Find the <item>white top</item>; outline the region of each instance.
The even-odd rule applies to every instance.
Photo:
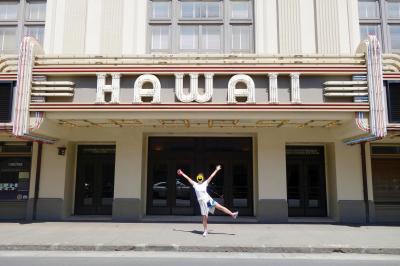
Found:
[[[193,187],[196,193],[197,198],[198,200],[202,200],[207,201],[211,199],[210,195],[207,193],[207,189],[208,183],[209,182],[205,181],[201,184],[194,182]]]

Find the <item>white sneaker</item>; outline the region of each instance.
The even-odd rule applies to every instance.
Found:
[[[207,237],[208,233],[207,231],[204,231],[203,235],[202,233],[203,237]]]
[[[232,219],[236,219],[238,215],[239,212],[237,211],[238,212],[234,212],[232,217],[234,218]]]

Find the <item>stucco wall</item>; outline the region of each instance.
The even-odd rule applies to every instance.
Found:
[[[131,220],[136,220],[144,214],[146,197],[145,193],[146,179],[145,175],[147,166],[146,152],[146,136],[150,135],[211,136],[230,136],[241,135],[254,136],[255,143],[254,158],[256,158],[254,182],[256,186],[254,190],[255,210],[256,216],[266,218],[261,221],[287,221],[286,164],[285,146],[298,144],[305,145],[326,145],[328,203],[330,216],[336,218],[340,221],[347,221],[353,207],[357,209],[362,221],[363,209],[360,205],[363,199],[362,188],[361,159],[359,146],[346,146],[342,141],[335,138],[336,129],[292,129],[288,128],[280,129],[267,128],[263,129],[229,129],[229,135],[227,130],[219,128],[205,129],[183,128],[127,128],[123,129],[77,128],[71,129],[67,149],[72,153],[65,156],[57,155],[57,145],[45,145],[43,152],[41,187],[40,198],[59,198],[64,200],[63,214],[68,215],[73,207],[73,195],[74,185],[70,175],[75,175],[74,160],[75,153],[73,145],[88,144],[116,143],[116,165],[113,216],[120,221],[127,217]]]
[[[57,143],[53,145],[51,144],[44,144],[43,149],[41,167],[41,171],[40,190],[39,197],[44,198],[64,198],[65,186],[65,177],[66,173],[67,157],[58,155],[57,147],[65,144],[63,143]]]

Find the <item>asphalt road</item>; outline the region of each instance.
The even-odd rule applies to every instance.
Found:
[[[231,266],[240,265],[286,266],[293,265],[299,266],[320,265],[328,266],[341,265],[355,265],[359,266],[368,265],[375,265],[396,266],[400,265],[400,256],[388,255],[335,254],[277,254],[233,253],[194,253],[146,252],[57,252],[47,251],[41,252],[35,251],[31,252],[19,251],[0,251],[0,266],[21,266],[25,265],[34,266],[48,266],[52,265],[63,266],[72,265],[81,266],[106,266],[115,265],[119,266],[132,265],[155,265],[172,266],[189,265],[193,266],[216,265],[227,265]]]

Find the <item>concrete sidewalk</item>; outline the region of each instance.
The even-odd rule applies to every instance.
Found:
[[[202,237],[202,227],[200,223],[123,223],[101,222],[39,222],[30,224],[10,223],[0,223],[0,250],[33,250],[110,251],[118,250],[149,251],[248,252],[309,253],[324,253],[339,252],[343,253],[400,254],[400,226],[355,226],[319,224],[209,224],[209,237]]]

